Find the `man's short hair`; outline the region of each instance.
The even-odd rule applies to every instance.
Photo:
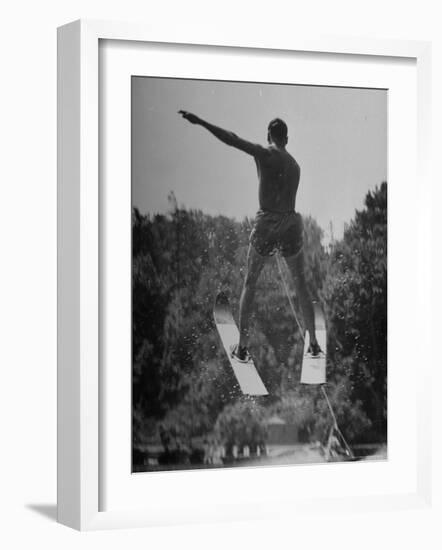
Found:
[[[271,137],[276,140],[283,141],[287,139],[288,133],[288,128],[286,124],[283,120],[279,118],[275,118],[269,123],[268,127],[268,131]]]

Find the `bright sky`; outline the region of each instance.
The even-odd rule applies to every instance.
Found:
[[[132,170],[133,204],[143,213],[166,212],[169,208],[167,197],[173,190],[180,206],[202,209],[206,213],[226,215],[241,219],[245,216],[254,216],[258,207],[256,167],[253,158],[220,142],[200,126],[191,125],[177,114],[178,109],[187,110],[250,141],[266,144],[267,124],[272,118],[281,117],[289,127],[289,142],[287,148],[301,166],[301,179],[297,197],[297,211],[313,216],[325,231],[332,221],[335,237],[342,237],[343,227],[363,205],[365,194],[387,178],[387,91],[379,90],[187,80],[137,77],[132,79]]]

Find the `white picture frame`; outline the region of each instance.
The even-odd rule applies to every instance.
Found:
[[[229,514],[224,508],[208,510],[206,504],[197,502],[187,511],[178,507],[169,513],[165,507],[157,509],[120,506],[103,512],[100,500],[101,467],[100,398],[100,309],[101,291],[100,232],[99,115],[100,111],[99,78],[99,40],[173,44],[179,49],[181,45],[199,45],[211,48],[229,47],[231,52],[253,50],[294,51],[340,55],[410,58],[416,62],[418,91],[417,96],[418,123],[416,136],[419,185],[419,248],[421,291],[419,306],[424,317],[430,310],[430,273],[431,239],[429,235],[429,218],[425,215],[431,201],[431,187],[429,178],[430,70],[430,44],[425,42],[396,41],[349,38],[282,37],[269,44],[267,38],[246,39],[224,33],[219,36],[206,37],[203,32],[188,36],[185,30],[168,34],[164,29],[126,23],[91,21],[77,21],[59,28],[58,36],[58,522],[82,530],[143,526],[183,522],[213,521],[219,519],[257,518],[262,514],[260,502],[242,511],[233,505]],[[416,416],[416,489],[406,494],[402,492],[352,497],[336,497],[332,507],[343,512],[356,508],[366,511],[384,509],[427,506],[431,499],[431,456],[430,425],[431,405],[426,388],[430,387],[430,361],[422,360],[416,386],[417,411]],[[330,498],[316,498],[293,502],[281,490],[279,495],[273,495],[273,514],[311,513],[330,507]]]

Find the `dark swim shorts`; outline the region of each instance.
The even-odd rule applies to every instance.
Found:
[[[296,255],[302,250],[303,242],[303,224],[301,215],[293,211],[286,213],[271,212],[260,210],[256,215],[254,227],[250,236],[250,242],[258,253],[263,256],[270,256],[278,250],[285,257]]]

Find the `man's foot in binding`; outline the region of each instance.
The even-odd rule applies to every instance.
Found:
[[[307,354],[314,358],[318,358],[324,355],[317,341],[310,343],[309,347],[307,351]]]
[[[231,357],[237,360],[238,362],[243,363],[247,363],[251,361],[251,357],[246,347],[240,346],[238,345],[240,344],[236,344],[231,347]]]

